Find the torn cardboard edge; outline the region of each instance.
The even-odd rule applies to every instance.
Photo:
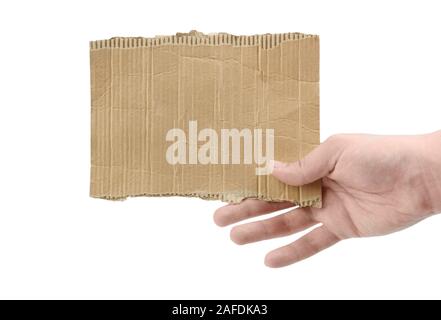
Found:
[[[244,35],[238,36],[226,33],[206,34],[192,30],[190,33],[179,33],[169,36],[158,36],[150,38],[140,37],[115,37],[110,39],[90,41],[90,49],[95,50],[109,48],[129,48],[152,47],[166,45],[188,45],[192,46],[199,45],[222,46],[222,45],[241,46],[259,46],[263,49],[269,49],[278,46],[283,42],[293,40],[298,40],[308,38],[318,38],[318,35],[314,35],[299,33],[262,34],[260,35]]]
[[[130,197],[172,197],[176,196],[180,197],[199,198],[205,200],[218,200],[229,203],[234,204],[239,203],[246,199],[251,199],[262,200],[270,202],[290,202],[294,204],[292,205],[303,207],[309,207],[322,208],[321,197],[314,199],[306,200],[302,201],[292,200],[282,200],[265,196],[252,194],[246,195],[241,194],[236,196],[236,195],[230,193],[226,194],[222,194],[218,193],[214,194],[207,194],[200,192],[195,193],[190,193],[184,194],[178,193],[144,194],[139,194],[127,195],[123,197],[117,197],[99,196],[89,195],[93,198],[118,201],[123,201]]]
[[[298,137],[291,133],[290,139],[297,139],[296,152],[289,157],[275,156],[280,161],[293,161],[304,157],[313,146],[319,144],[318,79],[318,36],[296,33],[237,36],[224,33],[206,35],[196,31],[168,36],[159,36],[152,38],[132,37],[126,38],[120,37],[90,42],[92,93],[92,140],[91,197],[115,200],[138,196],[183,196],[237,203],[247,198],[261,199],[268,201],[288,201],[301,206],[321,207],[321,181],[301,187],[288,186],[276,181],[271,177],[258,177],[254,189],[249,184],[240,188],[239,171],[221,166],[223,179],[226,171],[235,171],[228,178],[237,179],[224,190],[211,191],[214,185],[205,184],[205,188],[196,184],[188,191],[175,179],[191,179],[191,169],[175,169],[153,168],[153,163],[157,163],[161,156],[149,141],[150,149],[146,149],[147,142],[146,137],[154,131],[156,121],[148,117],[161,112],[176,113],[176,104],[186,110],[190,106],[185,102],[161,103],[161,96],[150,96],[160,88],[165,96],[176,94],[158,84],[165,79],[152,71],[156,63],[161,69],[161,58],[164,54],[164,65],[171,67],[162,74],[176,73],[177,82],[181,85],[182,70],[189,71],[185,61],[179,61],[171,64],[164,48],[175,50],[174,54],[185,51],[190,60],[194,48],[214,47],[215,52],[221,49],[230,54],[230,48],[240,48],[240,65],[233,68],[217,56],[215,60],[222,63],[222,74],[238,74],[234,68],[241,68],[240,77],[250,72],[241,52],[247,48],[253,50],[258,49],[257,66],[252,75],[258,78],[256,89],[258,107],[257,114],[264,113],[263,108],[269,109],[273,94],[270,88],[278,82],[297,85]],[[296,48],[292,53],[297,59],[297,74],[289,71],[281,77],[273,79],[272,63],[283,56],[270,56],[280,47],[291,49],[291,44]],[[190,79],[186,77],[182,88],[178,88],[177,93],[191,91],[203,84],[193,80],[191,88],[185,84]],[[130,117],[134,113],[143,114],[144,127]],[[219,92],[223,86],[215,76],[206,80],[214,84]],[[288,55],[286,61],[288,68],[295,68],[296,60]],[[205,179],[218,179],[215,172],[209,171]],[[315,128],[313,132],[307,131],[311,118]],[[280,143],[281,149],[290,149],[294,146]],[[302,46],[298,43],[308,39],[315,39]],[[267,105],[260,101],[264,96],[268,98]],[[218,106],[223,110],[229,107],[226,103]],[[161,186],[152,186],[156,178]],[[129,145],[136,145],[136,151],[130,150]],[[192,62],[191,66],[193,75],[196,63]],[[134,92],[143,92],[140,99]],[[306,60],[302,70],[301,57]],[[241,101],[246,94],[240,90]],[[203,66],[197,71],[208,72]],[[289,106],[284,112],[293,113]],[[162,188],[168,182],[172,187]],[[165,171],[158,175],[154,170]],[[138,163],[138,167],[133,167],[133,162]],[[155,64],[152,50],[155,50]],[[198,177],[201,171],[194,171]],[[282,96],[288,95],[285,89]],[[306,116],[301,115],[301,108]],[[302,140],[304,135],[308,141]],[[180,121],[175,119],[173,124]]]

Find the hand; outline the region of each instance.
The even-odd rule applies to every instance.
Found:
[[[300,161],[288,164],[275,161],[273,176],[288,184],[298,186],[309,183],[322,178],[323,192],[323,208],[297,208],[268,219],[232,227],[231,239],[239,245],[288,235],[304,230],[317,224],[322,224],[292,243],[268,253],[265,259],[265,264],[270,267],[282,267],[309,257],[347,238],[383,235],[408,227],[441,210],[441,131],[430,135],[411,136],[337,135],[331,137]],[[225,226],[249,218],[292,207],[292,203],[284,202],[274,203],[248,199],[241,203],[222,207],[215,212],[214,219],[218,225]]]

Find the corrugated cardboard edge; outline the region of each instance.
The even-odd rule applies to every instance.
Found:
[[[188,33],[180,33],[170,36],[159,36],[151,38],[137,37],[115,37],[110,39],[102,40],[90,41],[90,49],[93,50],[107,48],[128,48],[151,47],[166,45],[210,45],[217,46],[221,45],[244,46],[253,46],[260,45],[263,49],[267,49],[275,47],[285,41],[302,39],[307,38],[318,38],[318,35],[314,35],[299,33],[291,33],[269,34],[237,36],[225,33],[205,34],[195,31]]]
[[[288,202],[285,200],[281,200],[273,199],[267,196],[247,195],[240,195],[234,196],[236,195],[230,193],[226,194],[213,194],[198,192],[196,193],[188,193],[184,194],[180,193],[150,194],[144,194],[128,195],[124,197],[95,196],[91,195],[91,197],[101,199],[120,201],[126,200],[129,197],[171,197],[175,196],[184,197],[193,197],[200,198],[206,200],[218,200],[234,204],[242,201],[246,199],[254,199],[263,200],[271,202]],[[297,206],[304,207],[310,207],[321,208],[322,206],[321,198],[311,200],[297,201],[288,201],[292,203]]]
[[[150,38],[140,37],[115,37],[110,39],[89,41],[90,51],[108,48],[129,48],[152,47],[167,45],[210,45],[217,46],[221,45],[242,46],[254,46],[258,45],[263,49],[268,49],[276,47],[285,41],[306,39],[307,38],[320,38],[317,35],[298,33],[261,34],[257,35],[234,35],[226,33],[206,34],[194,30],[188,33],[180,33],[170,36],[158,36]],[[169,197],[174,196],[195,197],[207,200],[219,200],[231,203],[238,203],[246,199],[258,199],[273,202],[284,202],[288,200],[273,199],[268,196],[249,194],[251,195],[236,195],[231,193],[225,194],[212,194],[201,192],[181,194],[183,193],[133,194],[128,194],[123,197],[101,196],[91,196],[95,198],[110,200],[124,200],[130,197]],[[311,199],[300,201],[290,200],[295,206],[308,207],[322,208],[322,196],[315,199]]]

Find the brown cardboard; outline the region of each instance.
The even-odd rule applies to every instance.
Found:
[[[321,206],[321,181],[301,187],[289,186],[278,181],[270,175],[256,175],[257,163],[213,163],[203,164],[192,155],[214,135],[203,141],[196,141],[201,130],[208,127],[220,133],[223,128],[252,129],[261,129],[268,133],[260,137],[264,145],[270,128],[274,130],[274,159],[282,161],[294,161],[303,157],[319,144],[319,36],[295,33],[240,36],[221,34],[206,35],[194,31],[188,34],[179,33],[174,36],[160,36],[153,38],[115,38],[90,42],[92,117],[91,196],[108,199],[123,199],[129,196],[195,196],[232,202],[238,202],[245,198],[257,198],[272,201],[290,201],[303,206]],[[171,164],[165,159],[172,142],[165,140],[171,128],[178,128],[187,133],[185,157],[175,149],[183,163]],[[204,154],[214,161],[216,143],[210,141],[212,149]],[[222,151],[223,142],[218,140],[218,162]],[[241,158],[252,153],[241,149]],[[193,121],[197,121],[197,132]]]

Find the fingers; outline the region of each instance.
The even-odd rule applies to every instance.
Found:
[[[276,249],[267,254],[265,260],[265,264],[270,267],[283,267],[297,262],[307,258],[337,243],[340,239],[328,230],[324,225],[313,230],[289,245]]]
[[[247,199],[238,204],[230,204],[222,207],[216,210],[214,214],[214,220],[216,224],[220,226],[224,226],[241,221],[245,219],[258,216],[272,212],[288,208],[294,206],[294,204],[289,202],[268,202],[260,200],[252,199]]]
[[[339,154],[342,149],[342,144],[338,139],[332,138],[334,139],[329,139],[317,147],[304,158],[292,163],[285,163],[277,161],[273,161],[274,167],[272,173],[273,176],[285,183],[291,185],[298,186],[314,182],[315,181],[328,175],[334,168]]]
[[[238,244],[245,244],[258,241],[265,240],[288,235],[307,229],[317,223],[313,219],[309,208],[298,208],[300,209],[295,209],[281,215],[264,220],[249,223],[240,225],[233,228],[232,229],[230,234],[232,241]]]

